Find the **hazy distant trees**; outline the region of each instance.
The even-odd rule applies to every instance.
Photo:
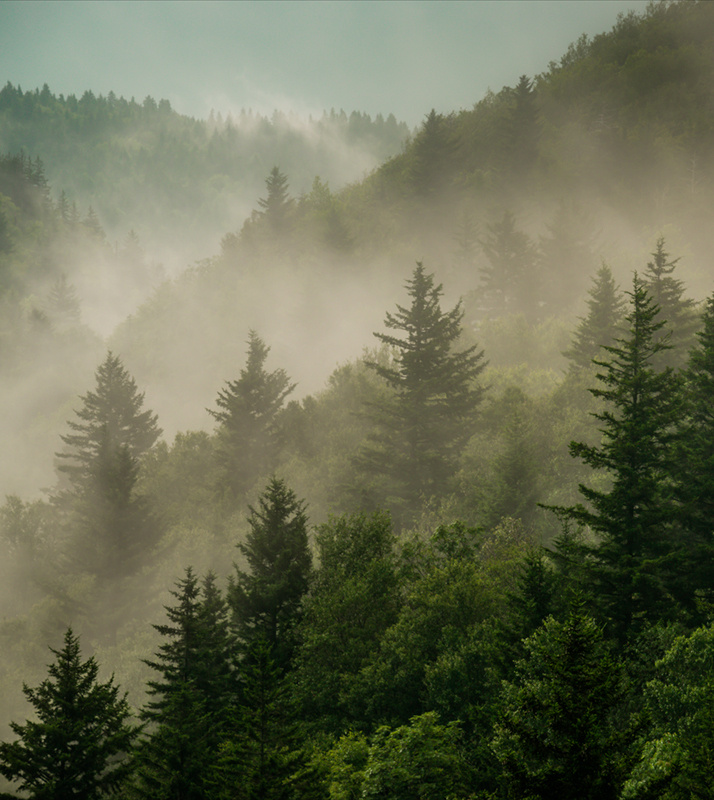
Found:
[[[454,349],[461,334],[462,311],[460,301],[451,311],[442,311],[440,303],[442,288],[419,262],[406,286],[411,302],[409,307],[398,306],[395,313],[388,312],[385,321],[386,328],[402,333],[403,337],[382,333],[373,334],[392,350],[392,360],[387,363],[367,362],[393,391],[390,400],[365,408],[377,428],[356,462],[365,473],[380,481],[380,496],[405,520],[410,518],[425,499],[446,491],[464,444],[473,429],[476,409],[482,397],[482,389],[476,381],[484,368],[482,351],[475,345],[459,350]]]
[[[218,395],[216,402],[218,409],[208,411],[219,424],[217,433],[218,443],[217,457],[220,469],[220,489],[234,499],[242,497],[258,478],[265,478],[274,469],[280,444],[279,416],[286,398],[295,388],[282,368],[269,372],[264,367],[270,349],[255,331],[250,331],[246,364],[237,380],[229,381]]]
[[[281,172],[278,166],[274,166],[266,179],[267,197],[258,199],[258,204],[262,210],[260,214],[272,234],[279,237],[285,235],[290,229],[290,218],[293,208],[293,201],[289,194],[287,177]]]
[[[487,226],[487,234],[480,242],[487,261],[481,268],[481,286],[479,290],[480,303],[489,316],[499,316],[505,314],[523,313],[534,319],[539,315],[539,300],[541,296],[541,282],[538,270],[537,250],[528,235],[517,228],[514,214],[506,209],[501,219]]]
[[[659,364],[678,368],[684,366],[688,350],[694,343],[694,337],[699,321],[694,302],[689,298],[684,297],[684,283],[673,275],[679,259],[671,259],[666,251],[664,238],[660,237],[657,241],[652,261],[648,262],[642,281],[658,307],[658,319],[666,322],[670,346],[659,355]]]
[[[592,287],[588,291],[589,297],[587,301],[588,313],[581,320],[573,334],[571,345],[564,354],[571,362],[573,368],[585,369],[591,367],[593,360],[601,356],[601,346],[612,345],[624,320],[624,298],[616,285],[610,267],[603,263],[594,278]]]
[[[59,471],[67,483],[60,483],[52,501],[62,514],[69,539],[68,557],[70,569],[88,572],[103,578],[125,577],[145,564],[160,535],[159,523],[152,516],[147,500],[136,492],[140,458],[154,445],[161,433],[154,412],[143,409],[144,396],[117,356],[109,352],[96,372],[96,388],[81,397],[82,405],[76,412],[76,419],[67,423],[71,432],[61,436],[65,449],[57,454]]]

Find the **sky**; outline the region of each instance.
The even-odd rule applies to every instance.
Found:
[[[489,91],[515,85],[522,74],[533,77],[562,55],[583,32],[591,36],[612,29],[620,12],[645,10],[646,0],[394,0],[241,1],[51,0],[0,0],[0,86],[8,82],[27,90],[48,85],[53,93],[82,95],[86,90],[105,95],[110,91],[141,102],[148,94],[156,100],[168,99],[177,112],[205,119],[212,109],[224,115],[245,108],[269,115],[274,109],[318,116],[332,108],[395,116],[415,127],[433,107],[441,114],[470,108]]]

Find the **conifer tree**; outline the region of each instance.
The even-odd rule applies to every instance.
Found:
[[[305,505],[283,481],[273,477],[259,499],[257,508],[250,507],[249,530],[245,542],[238,546],[248,562],[249,572],[238,570],[229,590],[229,599],[243,656],[249,656],[252,647],[258,642],[264,642],[270,649],[271,658],[282,673],[289,669],[295,645],[296,626],[300,618],[301,601],[307,589],[311,566],[311,557],[308,545]]]
[[[137,791],[139,796],[159,800],[203,800],[208,797],[209,775],[220,744],[226,734],[230,713],[234,703],[230,671],[230,647],[225,606],[222,602],[212,576],[208,576],[202,586],[190,566],[172,594],[177,603],[166,608],[168,623],[154,626],[163,639],[154,658],[145,661],[158,675],[146,685],[149,698],[141,717],[148,723],[147,734],[139,749]]]
[[[623,639],[648,621],[672,613],[671,592],[677,580],[673,567],[675,510],[671,495],[671,468],[676,424],[681,410],[680,382],[669,367],[659,371],[653,365],[657,355],[668,346],[660,334],[665,322],[657,320],[658,311],[639,277],[635,274],[629,312],[626,318],[628,330],[614,345],[603,347],[607,357],[594,363],[602,369],[596,376],[603,386],[589,391],[606,402],[605,410],[593,414],[601,424],[602,442],[598,446],[572,441],[569,452],[594,469],[604,469],[611,478],[610,488],[603,489],[581,484],[579,489],[587,504],[555,509],[563,518],[589,528],[598,539],[589,549],[591,560],[589,569],[592,588],[614,634]]]
[[[140,459],[155,443],[161,432],[157,425],[157,416],[149,410],[142,410],[144,397],[118,357],[110,352],[98,369],[96,388],[82,397],[83,405],[76,413],[78,419],[67,422],[72,432],[61,437],[67,449],[56,454],[59,461],[58,470],[69,479],[53,497],[53,501],[62,514],[70,536],[68,556],[70,569],[89,572],[105,578],[124,577],[133,573],[144,561],[159,538],[160,528],[145,499],[136,492]]]
[[[272,233],[279,236],[288,232],[290,224],[290,218],[293,207],[293,201],[289,194],[287,177],[281,173],[278,166],[274,166],[266,179],[267,197],[258,199],[258,204],[262,210],[260,214],[269,227]]]
[[[571,361],[571,369],[589,369],[593,361],[600,356],[602,345],[612,345],[624,320],[624,299],[615,283],[610,267],[603,263],[593,280],[593,286],[587,291],[590,297],[587,301],[588,313],[581,320],[573,335],[570,348],[563,353]]]
[[[285,399],[296,388],[282,368],[269,372],[264,367],[270,349],[254,331],[250,331],[246,364],[237,380],[228,382],[225,388],[219,393],[216,403],[218,410],[208,410],[218,423],[218,459],[221,470],[221,488],[235,498],[239,498],[252,487],[256,479],[266,476],[274,468],[280,443],[278,421]]]
[[[523,313],[532,318],[539,316],[539,301],[541,290],[536,250],[528,235],[516,227],[516,219],[512,212],[505,210],[501,219],[487,226],[487,234],[480,243],[488,263],[481,266],[481,288],[482,302],[491,316],[500,316],[506,314]]]
[[[389,401],[367,409],[377,426],[375,434],[357,459],[357,466],[367,474],[382,481],[382,502],[386,502],[406,521],[424,499],[446,492],[464,444],[473,430],[476,409],[480,403],[483,389],[476,382],[484,367],[482,352],[474,345],[458,351],[455,346],[461,334],[463,313],[460,302],[450,311],[442,311],[440,301],[443,286],[435,284],[433,275],[426,273],[422,264],[418,264],[406,286],[411,299],[409,308],[398,305],[395,313],[387,313],[385,327],[403,333],[403,337],[382,333],[373,334],[383,343],[394,349],[391,363],[367,362],[394,392]]]
[[[679,505],[680,520],[683,530],[680,552],[682,588],[687,587],[690,624],[702,624],[708,608],[714,599],[714,409],[711,402],[714,397],[714,294],[708,298],[701,320],[702,324],[697,336],[697,345],[690,352],[685,376],[684,411],[677,438],[677,454],[675,476],[675,495]],[[708,601],[705,606],[700,605],[702,600]]]
[[[665,322],[670,333],[669,348],[659,354],[657,363],[662,366],[683,367],[686,362],[687,352],[694,344],[694,338],[698,322],[696,310],[692,300],[684,297],[684,283],[673,275],[680,258],[670,260],[670,256],[665,250],[665,240],[661,236],[657,241],[655,250],[652,254],[653,260],[647,264],[643,281],[644,286],[652,297],[659,310],[657,319]]]
[[[131,724],[129,706],[112,679],[105,683],[97,682],[99,667],[95,659],[81,660],[79,638],[68,628],[61,651],[51,649],[57,660],[49,666],[49,676],[36,689],[23,685],[23,692],[35,710],[37,718],[22,724],[10,723],[17,740],[0,744],[0,771],[6,778],[18,782],[19,788],[37,800],[74,800],[78,798],[98,798],[115,794],[131,773],[132,767],[128,757],[139,728]]]

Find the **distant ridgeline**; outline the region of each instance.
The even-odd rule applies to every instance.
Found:
[[[62,189],[81,206],[92,205],[110,235],[134,228],[144,242],[158,244],[173,241],[188,250],[187,262],[207,254],[227,230],[238,228],[261,190],[265,176],[276,163],[289,173],[293,187],[307,191],[316,175],[335,185],[358,179],[399,150],[410,131],[391,114],[386,117],[332,110],[319,118],[306,120],[277,111],[269,118],[244,110],[236,117],[212,113],[206,122],[175,113],[168,101],[147,97],[141,104],[109,93],[106,97],[87,91],[79,98],[53,94],[46,83],[42,90],[26,91],[9,83],[0,92],[0,152],[16,153],[20,151],[42,158],[52,185]]]

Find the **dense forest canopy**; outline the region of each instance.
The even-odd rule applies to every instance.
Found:
[[[245,798],[691,798],[711,794],[714,550],[712,387],[714,383],[714,233],[708,217],[714,196],[714,4],[680,0],[622,16],[610,32],[577,41],[546,70],[448,115],[427,110],[415,132],[389,118],[330,112],[319,118],[183,118],[164,100],[59,95],[7,85],[0,92],[0,489],[2,691],[0,765],[9,797]]]

